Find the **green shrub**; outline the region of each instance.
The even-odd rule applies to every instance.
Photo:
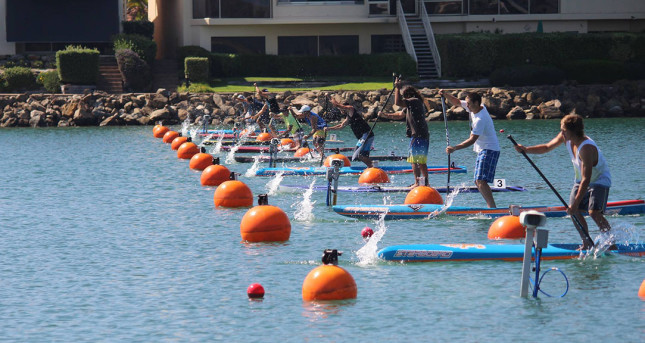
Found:
[[[187,57],[204,57],[211,58],[211,53],[207,50],[199,46],[184,46],[177,49],[178,62],[183,70],[185,59]]]
[[[60,79],[56,70],[46,71],[39,74],[37,78],[37,83],[41,85],[50,93],[59,93],[61,89],[60,88]]]
[[[124,82],[124,88],[128,91],[145,91],[149,90],[152,80],[151,71],[149,65],[144,61],[133,51],[129,49],[116,50],[115,55],[118,67]]]
[[[134,21],[122,21],[123,33],[128,34],[135,34],[143,36],[152,39],[154,34],[154,23],[147,20],[138,20]]]
[[[627,70],[625,68],[625,64],[617,61],[601,60],[576,60],[565,63],[564,68],[568,79],[577,81],[582,84],[601,83],[612,83],[618,80],[628,78]]]
[[[209,59],[205,57],[186,57],[185,60],[185,65],[184,69],[185,73],[185,77],[192,82],[208,82],[210,78],[209,69]]]
[[[75,84],[96,84],[99,71],[99,51],[96,49],[91,49],[82,47],[68,46],[65,50],[57,51],[56,56],[56,61],[57,69],[61,82]]]
[[[113,37],[114,51],[129,49],[133,51],[150,65],[152,65],[156,55],[157,49],[156,43],[150,39],[138,34],[120,34]]]
[[[492,86],[510,86],[514,87],[540,85],[551,85],[560,84],[565,78],[564,72],[555,67],[549,66],[523,65],[522,66],[506,67],[497,69],[488,77]]]
[[[7,90],[7,86],[5,78],[3,73],[0,73],[0,93],[8,91]]]
[[[15,91],[31,89],[35,87],[35,77],[30,68],[22,67],[12,67],[5,70],[3,75],[5,80],[7,90],[11,91]]]

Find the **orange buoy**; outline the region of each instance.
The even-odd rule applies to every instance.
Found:
[[[354,279],[351,274],[344,269],[335,265],[330,264],[317,267],[308,273],[303,283],[302,290],[302,297],[304,301],[329,300],[336,300],[353,299],[357,297],[357,287]]]
[[[347,156],[340,154],[334,154],[327,157],[324,162],[324,166],[326,167],[330,167],[331,165],[331,161],[334,159],[339,159],[343,161],[343,166],[347,167],[352,165],[351,164],[351,163]]]
[[[166,132],[164,135],[162,140],[164,143],[171,144],[174,139],[180,136],[180,135],[178,132],[170,130],[171,131]]]
[[[266,141],[270,141],[272,138],[271,134],[267,132],[262,132],[264,133],[260,133],[256,138],[256,141],[264,142]]]
[[[185,137],[179,136],[172,141],[171,145],[171,149],[174,150],[178,150],[181,145],[186,142],[187,142],[189,138],[187,137]]]
[[[504,216],[497,219],[492,223],[489,229],[488,234],[488,239],[517,239],[524,238],[526,235],[525,230],[527,229],[521,224],[518,216],[514,216],[508,215],[509,216]]]
[[[404,204],[443,204],[443,200],[441,196],[438,191],[431,187],[425,186],[418,186],[409,191],[405,199]]]
[[[310,153],[310,148],[306,147],[301,147],[294,153],[294,157],[301,157],[305,156],[305,155]]]
[[[282,138],[281,141],[280,146],[287,149],[290,149],[295,147],[295,143],[292,139],[288,138]]]
[[[182,144],[181,145],[177,151],[177,157],[180,159],[190,159],[196,154],[200,153],[200,149],[194,143],[190,142],[186,142]]]
[[[241,220],[240,227],[240,231],[242,239],[249,242],[273,242],[289,240],[291,229],[291,225],[288,217],[284,211],[277,207],[269,205],[265,201],[264,203],[259,200],[260,205],[254,207],[248,210]],[[264,200],[266,201],[266,195],[261,195],[260,197],[264,196]]]
[[[169,128],[160,125],[160,126],[153,128],[153,136],[156,138],[163,138],[163,137],[169,130]]]
[[[642,300],[645,300],[645,280],[642,281],[644,282],[642,282],[639,290],[638,295]]]
[[[228,180],[219,185],[214,194],[214,203],[215,207],[249,207],[253,205],[253,196],[249,187],[241,181],[235,180]]]
[[[230,174],[230,170],[226,167],[218,164],[214,164],[209,166],[204,169],[201,175],[200,180],[202,186],[218,186],[222,183],[229,180]]]
[[[208,167],[208,166],[213,165],[213,156],[209,154],[204,152],[200,152],[192,156],[189,163],[189,168],[194,170],[198,170],[202,171]]]
[[[361,174],[359,178],[358,183],[389,183],[390,181],[388,175],[382,169],[373,167],[374,168],[366,168]]]

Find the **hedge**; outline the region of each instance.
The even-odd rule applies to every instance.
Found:
[[[133,34],[140,35],[147,38],[152,39],[154,34],[154,23],[147,20],[138,20],[136,21],[122,21],[123,33],[126,34]]]
[[[46,71],[39,74],[36,80],[38,84],[42,85],[49,93],[60,93],[61,90],[60,85],[60,79],[57,71],[54,70],[50,71]]]
[[[148,91],[150,87],[152,79],[151,71],[149,65],[133,51],[129,49],[122,49],[116,51],[115,55],[120,73],[124,82],[124,88],[128,91]]]
[[[56,58],[57,69],[61,82],[75,84],[96,84],[99,72],[99,50],[73,46],[68,46],[65,50],[57,51]]]
[[[555,67],[549,66],[523,65],[521,66],[505,67],[497,69],[491,73],[489,79],[492,86],[508,86],[515,87],[537,85],[551,85],[560,84],[565,78],[565,73],[561,70]]]
[[[154,41],[139,34],[120,34],[113,37],[114,51],[128,49],[133,51],[150,65],[154,62],[157,50],[157,46]]]
[[[35,77],[30,68],[22,67],[14,67],[5,69],[3,77],[5,81],[6,89],[10,91],[26,90],[34,88],[36,84],[35,81]]]
[[[550,65],[564,70],[565,64],[572,60],[589,59],[645,63],[645,33],[589,33],[585,34],[571,33],[546,33],[500,34],[472,33],[462,34],[436,35],[436,39],[442,62],[442,73],[444,77],[486,77],[495,69],[526,64],[541,65],[545,66]]]
[[[185,60],[185,68],[184,66],[185,73],[185,77],[192,82],[208,82],[210,77],[209,72],[209,59],[205,57],[187,57]]]

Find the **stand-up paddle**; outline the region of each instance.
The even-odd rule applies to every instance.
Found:
[[[321,112],[320,115],[321,119],[328,111],[328,107],[329,105],[327,96],[326,94],[324,95],[325,99],[325,103]],[[323,141],[321,151],[320,150],[321,157],[320,162],[320,166],[323,166],[325,154],[324,153],[325,149],[326,137],[326,131],[325,133],[325,141]]]
[[[293,108],[288,108],[289,114],[293,116],[298,127],[298,134],[302,134],[303,135],[302,142],[305,143],[300,146],[304,147],[308,147],[310,156],[313,160],[313,155],[311,151],[311,148],[309,148],[307,141],[304,137],[304,130],[303,130],[301,125],[300,124],[299,119],[295,114],[295,112],[291,109]],[[292,113],[293,111],[293,115]]]
[[[556,195],[567,210],[569,209],[567,202],[564,200],[554,187],[540,170],[528,156],[525,151],[521,151],[522,154],[526,159],[538,173]],[[591,245],[593,248],[594,243],[589,234],[584,228],[575,214],[570,217],[573,219],[576,228],[580,235],[585,237],[585,238]],[[516,146],[518,146],[518,144],[510,134],[506,137]]]
[[[389,101],[391,97],[396,89],[394,85],[397,77],[396,73],[393,73],[393,89],[389,94],[385,102],[377,112],[376,110],[376,119],[372,126],[371,125],[370,131],[362,136],[357,143],[354,151],[352,155],[352,161],[356,160],[360,152],[362,146],[366,140],[370,135],[372,133],[375,126],[378,121],[378,114],[382,111]],[[402,75],[397,76],[400,78]]]
[[[443,115],[445,127],[446,137],[447,147],[450,146],[449,134],[447,122],[447,116],[446,111],[445,98],[441,95],[441,100]],[[450,172],[451,158],[451,154],[447,154],[448,156],[448,164],[447,183],[446,194],[450,194]]]

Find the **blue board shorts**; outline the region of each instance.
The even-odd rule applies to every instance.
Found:
[[[366,139],[360,149],[359,156],[369,157],[370,155],[371,148],[373,144],[375,135],[371,137]]]
[[[429,140],[424,138],[412,137],[410,141],[409,152],[407,162],[415,164],[427,164],[427,157],[429,145]]]
[[[500,151],[488,150],[489,149],[484,149],[479,152],[477,156],[475,169],[474,180],[483,180],[489,183],[493,183],[495,174],[496,167],[500,153]]]
[[[597,211],[604,213],[607,204],[609,191],[609,187],[601,185],[596,185],[590,184],[585,195],[579,206],[579,210],[588,211],[592,210]],[[573,203],[574,200],[579,188],[580,184],[576,183],[573,187],[570,194],[569,204]]]

